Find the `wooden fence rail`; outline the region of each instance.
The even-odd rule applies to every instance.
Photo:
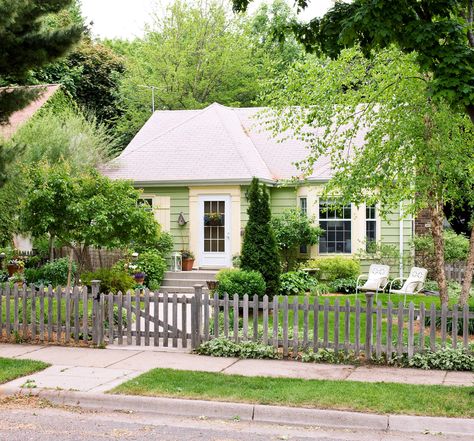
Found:
[[[345,297],[336,297],[331,305],[329,297],[304,298],[303,302],[296,296],[256,297],[234,297],[203,294],[202,286],[196,285],[192,296],[154,292],[146,290],[114,294],[99,293],[99,282],[95,281],[90,291],[85,287],[62,288],[8,287],[0,287],[0,336],[7,341],[55,342],[60,344],[109,345],[135,345],[196,348],[202,343],[222,336],[236,342],[253,341],[272,346],[282,351],[284,356],[296,356],[303,350],[329,349],[338,352],[350,353],[367,358],[407,354],[409,358],[419,352],[447,347],[473,349],[474,312],[467,307],[437,308],[432,304],[428,306],[422,303],[416,308],[412,302],[406,307],[389,302],[384,306],[380,301],[374,304],[374,295],[368,292],[364,301],[358,300],[353,304]]]

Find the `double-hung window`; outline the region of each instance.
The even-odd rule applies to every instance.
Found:
[[[339,206],[336,201],[320,201],[319,206],[319,225],[324,230],[324,234],[320,237],[319,244],[319,254],[333,254],[337,253],[346,254],[350,254],[352,250],[352,210],[351,205]]]
[[[307,201],[307,197],[300,197],[299,200],[299,208],[302,214],[306,215],[307,217],[308,212]],[[301,244],[300,247],[300,253],[303,254],[307,254],[308,252],[308,245],[306,244]]]
[[[371,248],[371,244],[376,243],[376,205],[367,205],[366,208],[366,248],[368,252]]]

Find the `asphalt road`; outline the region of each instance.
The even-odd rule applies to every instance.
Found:
[[[29,441],[60,441],[71,440],[75,441],[94,440],[116,440],[133,441],[137,440],[184,441],[260,441],[276,440],[367,441],[440,441],[469,440],[467,438],[426,433],[426,434],[411,435],[394,433],[340,430],[314,427],[297,427],[259,424],[240,421],[229,421],[183,418],[138,414],[82,411],[78,409],[50,407],[49,404],[33,399],[29,400],[0,402],[0,440]]]

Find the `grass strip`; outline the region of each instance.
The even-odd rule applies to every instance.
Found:
[[[385,414],[401,414],[474,418],[474,388],[470,387],[431,386],[390,383],[368,383],[348,381],[313,380],[263,377],[251,377],[213,373],[175,370],[169,369],[154,369],[113,389],[109,393],[118,394],[210,400],[310,408],[347,410]]]
[[[20,359],[0,358],[0,384],[8,382],[20,377],[31,374],[38,371],[42,370],[50,366],[49,364],[39,361],[30,360],[26,359]]]

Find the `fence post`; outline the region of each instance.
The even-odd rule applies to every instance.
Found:
[[[194,287],[194,303],[191,305],[194,305],[194,310],[193,307],[191,312],[192,316],[192,323],[194,323],[193,329],[192,348],[195,349],[201,344],[202,320],[202,293],[203,285],[197,283]]]
[[[372,323],[373,323],[372,319],[373,311],[373,306],[374,292],[368,292],[364,295],[366,295],[366,318],[365,341],[365,355],[366,361],[370,361],[372,353],[372,341],[373,327]]]
[[[91,280],[92,296],[92,341],[93,345],[98,345],[103,342],[99,342],[99,326],[101,326],[100,301],[100,280]]]

